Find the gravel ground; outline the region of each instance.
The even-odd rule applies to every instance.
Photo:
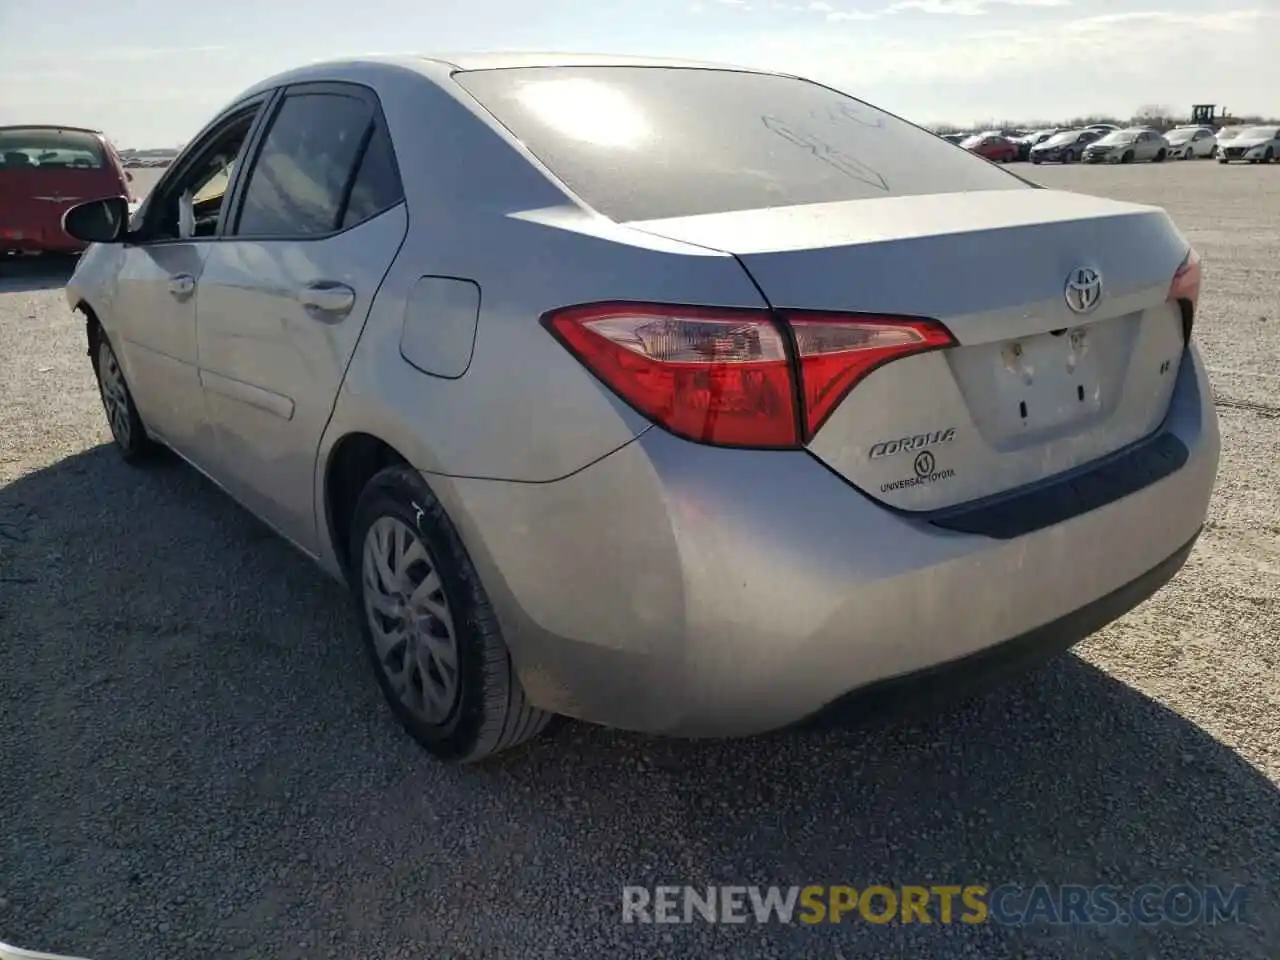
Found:
[[[201,957],[488,958],[1149,957],[1276,957],[1280,948],[1280,220],[1280,169],[1175,163],[1117,168],[1022,168],[1045,184],[1165,205],[1206,258],[1206,288],[1198,331],[1219,392],[1224,453],[1210,524],[1183,573],[1156,598],[1025,681],[937,717],[870,728],[842,725],[742,742],[692,743],[656,740],[569,723],[543,741],[475,769],[442,768],[396,731],[357,650],[352,616],[330,582],[191,470],[174,463],[143,473],[122,465],[110,450],[78,323],[63,306],[58,268],[0,264],[0,816],[0,940],[104,960]],[[1036,881],[1136,886],[1146,883],[1251,883],[1248,923],[1211,927],[1010,930],[989,926],[622,926],[618,902],[624,883],[1028,883]]]

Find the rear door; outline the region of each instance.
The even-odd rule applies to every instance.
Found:
[[[408,224],[393,149],[376,96],[365,87],[321,82],[290,87],[277,104],[235,200],[236,218],[209,252],[197,294],[197,331],[204,400],[217,434],[219,450],[215,476],[249,507],[305,549],[315,547],[314,474],[319,442],[373,298],[404,237]]]
[[[73,128],[41,127],[0,127],[0,247],[37,251],[70,252],[83,246],[62,231],[62,216],[70,207],[86,200],[128,193],[121,171],[102,138],[96,132]]]

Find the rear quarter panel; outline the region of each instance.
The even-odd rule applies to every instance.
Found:
[[[367,432],[389,443],[420,470],[439,475],[536,482],[557,480],[612,452],[648,428],[649,423],[600,384],[538,322],[544,311],[577,303],[626,299],[747,306],[763,306],[760,294],[733,256],[622,227],[586,209],[487,116],[473,112],[460,89],[455,92],[409,72],[377,82],[404,185],[410,224],[406,239],[376,298],[318,454],[317,484],[321,486],[331,449],[348,433]],[[471,280],[480,287],[480,308],[473,355],[463,376],[451,379],[422,372],[401,356],[400,341],[405,322],[431,324],[431,318],[406,315],[410,292],[423,275]]]

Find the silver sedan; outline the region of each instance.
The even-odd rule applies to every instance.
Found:
[[[535,736],[555,713],[662,735],[741,735],[788,726],[855,692],[977,672],[1063,650],[1151,595],[1181,567],[1204,522],[1220,446],[1210,387],[1193,337],[1200,276],[1197,256],[1163,210],[1037,187],[916,127],[826,86],[767,72],[656,60],[511,54],[439,59],[403,57],[309,65],[247,89],[192,141],[134,215],[115,197],[73,208],[65,227],[92,243],[66,290],[81,315],[114,442],[127,462],[142,465],[160,444],[179,453],[349,588],[375,676],[398,719],[441,758],[474,760]]]

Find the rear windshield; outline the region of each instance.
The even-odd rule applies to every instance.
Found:
[[[717,69],[607,66],[515,68],[457,72],[454,78],[581,199],[608,218],[624,222],[800,204],[943,192],[1031,188],[1027,183],[925,131],[855,99],[813,83],[785,77]]]
[[[0,127],[0,169],[42,168],[47,169],[104,169],[107,165],[107,159],[100,140],[93,134],[82,131],[36,128]]]

